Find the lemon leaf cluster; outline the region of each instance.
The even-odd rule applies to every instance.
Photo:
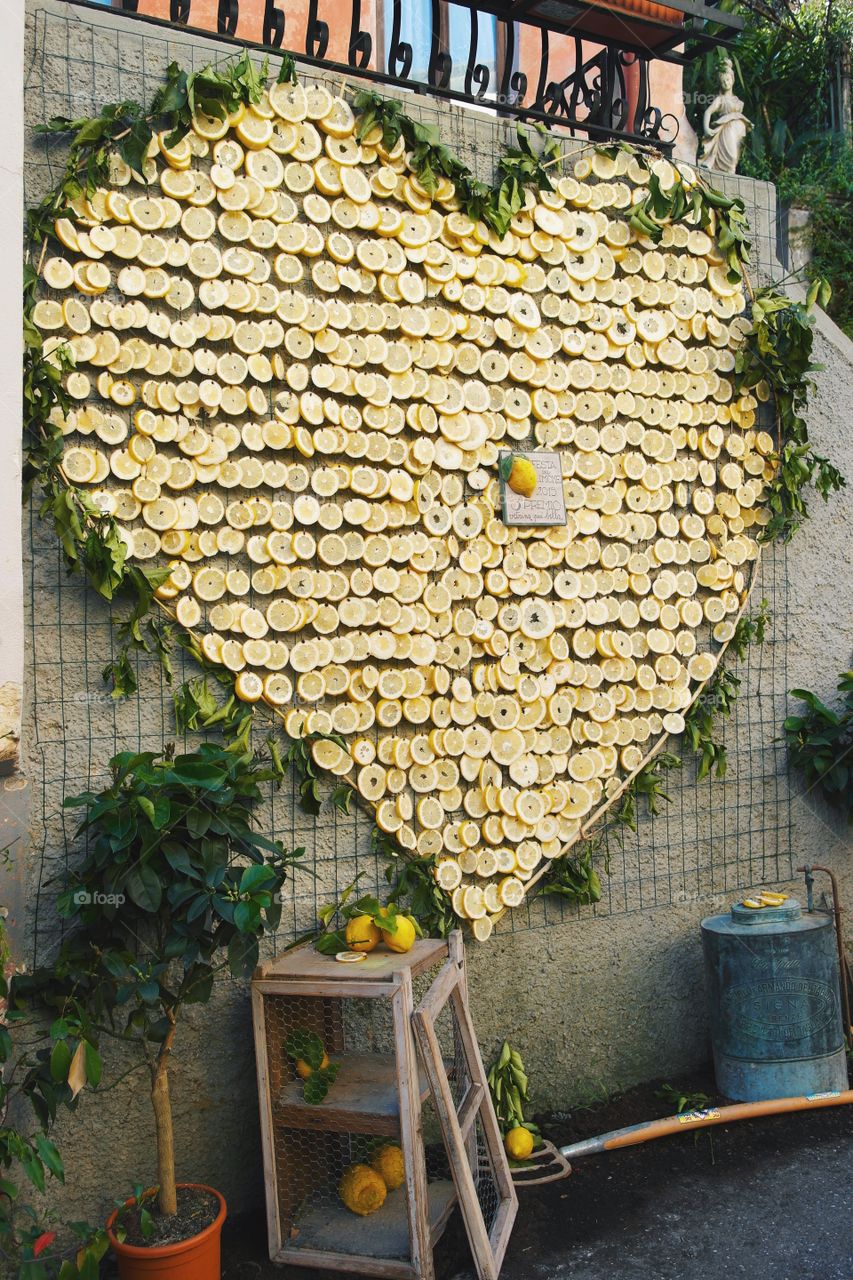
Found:
[[[494,187],[477,179],[468,167],[458,160],[441,140],[438,127],[417,121],[408,116],[399,102],[384,98],[374,91],[364,90],[355,94],[354,107],[360,118],[357,136],[361,142],[377,125],[381,128],[383,145],[390,150],[402,136],[411,154],[411,163],[420,184],[430,195],[435,195],[440,176],[452,181],[462,209],[475,221],[482,221],[500,236],[504,235],[513,217],[523,207],[526,188],[552,190],[547,165],[559,157],[559,148],[555,139],[548,138],[543,126],[537,126],[537,131],[547,139],[540,152],[536,151],[527,132],[519,125],[517,129],[517,146],[507,148],[499,160],[497,182]]]
[[[752,324],[743,347],[736,355],[736,381],[738,388],[750,389],[762,383],[768,383],[774,394],[779,433],[776,475],[770,483],[768,499],[772,517],[762,533],[763,540],[789,542],[808,517],[807,491],[812,486],[826,502],[833,492],[845,487],[847,481],[829,459],[814,450],[804,415],[813,382],[810,375],[821,367],[813,362],[814,324],[813,307],[816,301],[828,302],[827,287],[816,281],[805,303],[794,301],[770,286],[757,291],[753,305]]]

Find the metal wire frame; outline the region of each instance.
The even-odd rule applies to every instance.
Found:
[[[752,649],[738,671],[744,684],[735,714],[726,731],[730,766],[726,780],[708,779],[697,785],[693,761],[666,780],[671,801],[656,818],[640,816],[638,831],[611,841],[602,902],[586,908],[559,898],[540,898],[507,914],[498,927],[498,933],[543,928],[570,921],[720,899],[747,887],[789,880],[797,856],[784,746],[777,741],[787,686],[787,580],[784,551],[767,548],[753,599],[767,598],[774,621],[764,646]],[[29,923],[31,955],[44,957],[56,935],[50,880],[62,870],[74,848],[75,816],[62,808],[63,798],[105,783],[107,762],[118,750],[157,750],[177,737],[179,749],[193,749],[195,737],[175,734],[170,688],[154,659],[138,658],[139,695],[115,704],[104,690],[100,671],[115,653],[110,609],[67,574],[54,535],[33,509],[26,548],[28,661],[24,746],[25,770],[34,792],[30,854],[35,902]],[[32,10],[25,98],[28,128],[54,115],[92,115],[108,100],[150,100],[174,58],[193,71],[216,59],[218,42],[105,20],[81,23],[38,6]],[[267,834],[308,851],[289,884],[277,944],[285,945],[314,925],[318,905],[335,899],[357,875],[362,892],[386,890],[385,866],[371,848],[372,822],[355,806],[348,816],[325,804],[320,819],[307,818],[298,808],[296,780],[292,776],[277,790],[271,785],[257,820]],[[467,113],[413,96],[406,109],[424,123],[438,124],[448,145],[486,179],[493,173],[505,141],[509,122],[495,118],[488,132]],[[758,284],[779,273],[775,257],[775,203],[770,186],[744,179],[725,179],[726,190],[743,193],[754,229],[753,278]],[[27,156],[27,203],[34,203],[58,179],[64,157],[62,143],[42,143]],[[199,671],[180,650],[174,658],[176,685]],[[261,722],[255,740],[260,747],[266,728]],[[337,90],[337,78],[316,76]]]
[[[666,30],[619,18],[620,35],[593,34],[583,23],[596,7],[582,3],[565,6],[566,14],[537,16],[528,5],[507,5],[496,0],[475,6],[470,0],[429,0],[429,62],[425,81],[413,76],[414,50],[402,36],[403,0],[393,0],[388,47],[362,26],[361,0],[350,0],[350,32],[346,65],[328,58],[329,24],[319,16],[318,0],[309,0],[305,30],[299,41],[290,36],[286,12],[272,0],[265,0],[257,47],[276,53],[286,47],[309,64],[478,106],[489,106],[522,119],[564,126],[572,133],[599,140],[612,138],[653,141],[668,149],[673,143],[679,127],[675,117],[650,104],[650,65],[655,59],[683,63],[689,50],[695,53],[725,41],[720,32],[741,25],[743,20],[690,0],[673,0],[672,10],[685,18]],[[138,13],[138,0],[116,0],[116,9],[131,18],[161,27],[172,25],[194,34],[204,34],[191,26],[192,0],[171,0],[169,20]],[[451,87],[454,64],[447,42],[451,9],[468,15],[469,41],[462,89]],[[535,93],[517,62],[523,27],[539,30],[539,72]],[[480,22],[478,11],[493,15],[497,24],[497,62],[493,85],[491,68],[480,58]],[[219,0],[216,32],[220,40],[237,42],[241,0]],[[552,72],[552,35],[573,39],[573,70],[563,77]],[[625,73],[631,68],[637,81],[634,95],[628,92]],[[76,7],[93,10],[100,7],[87,0],[64,0]],[[672,52],[681,43],[684,54]]]

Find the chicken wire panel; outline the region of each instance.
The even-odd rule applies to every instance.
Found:
[[[416,1039],[429,1078],[432,1098],[450,1165],[478,1276],[482,1279],[497,1276],[518,1206],[490,1094],[468,1010],[464,976],[457,976],[438,1007],[429,999],[415,1009],[413,1017]]]
[[[457,1012],[453,1001],[448,1001],[433,1020],[433,1027],[440,1049],[443,1067],[458,1119],[469,1099],[472,1083],[472,1074],[466,1055]],[[501,1197],[493,1161],[486,1141],[479,1113],[465,1143],[469,1166],[487,1235],[491,1236],[500,1206]]]
[[[494,1160],[485,1136],[483,1123],[478,1113],[474,1123],[469,1149],[471,1153],[472,1167],[478,1203],[487,1234],[491,1237],[496,1226],[501,1202],[501,1197]]]
[[[406,1263],[412,1258],[406,1181],[387,1190],[380,1205],[368,1212],[347,1207],[341,1196],[360,1196],[359,1179],[365,1184],[370,1176],[366,1171],[388,1141],[373,1134],[354,1131],[308,1133],[283,1123],[275,1125],[273,1138],[275,1154],[278,1208],[283,1244],[276,1260],[298,1264],[300,1251],[345,1255],[352,1258],[391,1259]],[[427,1192],[431,1225],[436,1229],[444,1222],[456,1196],[449,1177],[429,1177],[431,1161],[427,1162]],[[346,1175],[352,1179],[352,1191],[344,1192]]]
[[[282,1248],[279,1261],[292,1254],[295,1263],[300,1250],[403,1262],[411,1259],[410,1212],[401,1151],[400,1105],[390,1000],[263,994],[262,1001],[275,1183],[274,1192]],[[427,1114],[422,1128],[429,1150],[425,1166],[430,1225],[437,1235],[455,1199],[437,1122]],[[323,1102],[310,1104],[304,1097],[305,1080],[294,1057],[312,1036],[319,1037],[338,1074]],[[379,1167],[387,1189],[380,1205],[368,1214],[355,1210],[362,1194],[375,1194]],[[422,1073],[419,1094],[426,1103],[426,1084]]]
[[[725,729],[729,750],[728,779],[696,784],[694,763],[666,779],[671,801],[655,819],[641,816],[638,831],[610,849],[602,901],[591,909],[557,898],[539,898],[502,920],[499,930],[528,929],[596,914],[619,914],[734,892],[746,886],[788,878],[793,864],[790,797],[783,749],[774,741],[784,714],[786,585],[784,553],[766,551],[753,600],[767,599],[776,623],[762,649],[752,649],[739,671],[744,683],[735,717]],[[176,739],[170,689],[155,662],[137,658],[140,694],[118,705],[105,694],[100,672],[116,651],[110,611],[103,601],[68,579],[54,537],[33,510],[27,568],[29,575],[28,773],[37,794],[34,840],[36,903],[32,924],[32,950],[38,956],[55,938],[54,912],[43,909],[42,892],[64,863],[73,839],[74,819],[62,811],[63,797],[105,783],[107,760],[119,750],[155,750]],[[172,59],[192,70],[233,56],[233,51],[210,40],[165,36],[132,25],[36,4],[28,7],[28,59],[25,101],[28,130],[55,115],[79,116],[97,113],[104,103],[125,99],[150,101]],[[307,857],[293,875],[285,900],[279,938],[283,944],[313,927],[318,905],[336,897],[358,875],[361,891],[383,891],[385,866],[370,848],[371,819],[356,810],[347,816],[328,806],[315,821],[298,809],[295,779],[270,790],[258,822],[289,847],[307,846]],[[440,125],[443,140],[482,177],[490,178],[514,127],[488,112],[453,108],[416,95],[399,93],[413,117]],[[727,178],[720,184],[745,196],[754,227],[755,280],[761,283],[782,273],[776,261],[776,210],[768,184]],[[32,205],[59,179],[66,150],[62,140],[31,145],[26,156],[26,199]],[[180,650],[174,655],[175,685],[198,671]],[[311,71],[311,77],[338,91],[341,80]],[[178,749],[192,749],[197,739],[184,735]],[[585,144],[566,140],[567,151],[581,153]],[[261,745],[266,728],[255,731],[255,745]]]
[[[439,1047],[442,1062],[455,1108],[458,1114],[468,1096],[472,1082],[471,1070],[466,1055],[458,1019],[453,1006],[449,1003],[444,1005],[433,1021],[433,1027]]]

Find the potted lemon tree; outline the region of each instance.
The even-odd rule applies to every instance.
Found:
[[[279,923],[281,889],[292,862],[305,851],[290,852],[252,827],[251,811],[272,773],[259,758],[207,742],[191,755],[121,754],[112,759],[110,786],[67,799],[65,805],[83,810],[79,834],[86,836],[86,850],[61,891],[57,904],[69,927],[53,965],[28,977],[23,992],[51,1005],[61,1016],[73,1011],[93,1045],[108,1034],[135,1048],[147,1070],[156,1139],[157,1187],[138,1195],[109,1219],[108,1232],[124,1280],[168,1268],[173,1280],[204,1280],[219,1275],[219,1240],[226,1204],[219,1191],[197,1184],[177,1184],[168,1068],[176,1049],[182,1012],[187,1005],[208,1002],[217,972],[248,977],[257,963],[260,937]]]

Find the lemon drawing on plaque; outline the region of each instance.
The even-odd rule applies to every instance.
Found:
[[[168,563],[173,573],[159,593],[164,609],[198,635],[205,658],[233,672],[239,697],[268,704],[292,736],[326,734],[311,745],[316,765],[351,783],[380,826],[411,854],[429,859],[457,914],[484,940],[500,912],[520,906],[548,864],[566,852],[663,735],[680,733],[695,692],[712,674],[751,584],[775,442],[758,424],[756,396],[735,389],[735,354],[747,329],[742,286],[729,281],[723,256],[695,220],[664,226],[658,246],[630,228],[630,210],[646,190],[650,169],[627,150],[602,165],[583,155],[546,191],[530,192],[503,238],[466,215],[445,177],[430,196],[408,166],[402,139],[386,150],[378,127],[359,140],[351,106],[320,86],[276,84],[233,122],[200,118],[182,146],[153,139],[143,185],[118,161],[108,190],[77,199],[57,228],[61,246],[42,265],[44,292],[32,316],[52,349],[67,341],[76,366],[66,374],[64,474],[117,518],[131,560]],[[557,527],[507,527],[500,519],[499,457],[509,449],[559,450],[567,519]],[[675,181],[672,165],[654,162],[659,182]],[[523,492],[536,478],[516,471]]]
[[[535,465],[530,459],[509,453],[500,463],[500,472],[508,487],[516,494],[525,498],[531,498],[537,489],[538,477]]]

